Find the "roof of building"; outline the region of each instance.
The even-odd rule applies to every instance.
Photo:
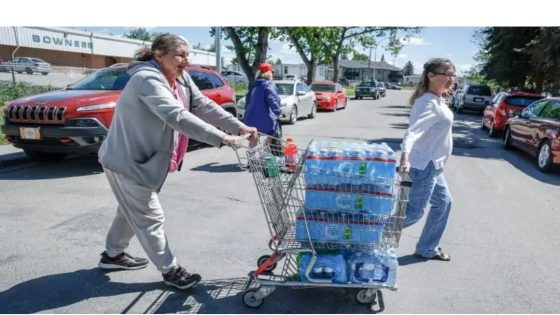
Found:
[[[354,69],[368,68],[385,70],[396,71],[402,71],[402,69],[395,66],[391,65],[384,61],[377,62],[373,61],[351,60],[341,60],[340,62],[340,66],[346,68],[356,68]]]

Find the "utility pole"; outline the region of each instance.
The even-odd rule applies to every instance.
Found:
[[[368,72],[372,73],[370,72],[372,71],[371,69],[371,59],[372,47],[371,45],[369,50],[368,65]],[[370,79],[369,75],[368,78],[369,79]]]
[[[216,38],[215,38],[216,58],[216,71],[219,73],[221,73],[222,68],[221,57],[221,27],[216,27],[216,31],[215,34]]]

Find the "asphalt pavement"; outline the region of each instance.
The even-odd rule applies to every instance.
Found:
[[[105,236],[115,212],[116,202],[95,157],[70,157],[59,163],[37,163],[28,161],[20,150],[4,144],[0,151],[0,313],[370,313],[368,307],[356,303],[353,290],[330,288],[298,290],[282,286],[266,298],[260,309],[250,309],[243,305],[241,296],[248,283],[248,272],[255,270],[257,257],[271,253],[267,246],[270,236],[251,173],[238,169],[235,153],[229,148],[204,147],[187,153],[183,171],[169,176],[159,197],[166,214],[166,232],[172,251],[189,271],[200,273],[204,279],[196,287],[185,291],[176,290],[163,285],[161,276],[151,263],[145,270],[106,272],[97,268]],[[500,139],[489,138],[480,128],[480,115],[456,113],[454,127],[454,151],[444,173],[455,201],[441,245],[453,258],[450,262],[417,260],[412,254],[425,220],[403,231],[399,251],[398,291],[383,290],[384,313],[557,313],[560,308],[560,276],[558,272],[560,237],[559,195],[560,174],[544,174],[538,171],[535,160],[520,152],[503,150]],[[388,91],[387,97],[377,100],[349,100],[347,109],[334,112],[319,112],[315,119],[300,119],[294,126],[284,125],[284,136],[293,136],[301,149],[313,138],[359,139],[371,142],[385,142],[397,151],[407,125],[409,91]],[[145,256],[137,240],[132,239],[129,253]]]

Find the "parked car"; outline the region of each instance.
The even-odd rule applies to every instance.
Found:
[[[68,154],[87,154],[96,153],[105,137],[112,120],[115,107],[122,90],[130,78],[126,71],[127,64],[118,64],[97,71],[65,89],[17,99],[7,104],[4,110],[4,117],[5,123],[1,131],[6,135],[6,139],[16,147],[23,149],[27,156],[34,159],[58,159]],[[187,70],[203,94],[211,99],[235,116],[235,92],[218,73],[210,69],[199,67],[188,67]]]
[[[523,110],[526,107],[536,101],[545,97],[538,94],[515,92],[510,93],[504,92],[499,92],[494,98],[491,103],[492,104],[487,105],[483,113],[482,122],[482,129],[489,129],[489,137],[496,137],[504,130],[507,120],[514,116],[514,112]]]
[[[222,72],[221,70],[221,75],[227,79],[233,86],[237,83],[243,83],[248,84],[248,80],[247,76],[243,73],[237,71],[229,70],[223,70]]]
[[[317,105],[317,109],[322,109],[334,111],[338,110],[340,108],[345,109],[347,105],[347,98],[346,94],[344,90],[340,84],[329,81],[316,81],[311,84],[311,88],[315,93]]]
[[[385,97],[386,95],[386,87],[384,82],[378,82],[377,85],[379,93],[379,94],[381,97]]]
[[[391,83],[390,84],[390,88],[388,89],[398,90],[402,90],[402,88],[399,84]]]
[[[378,87],[378,82],[375,80],[371,80],[369,81],[361,81],[359,85],[356,87],[355,92],[355,98],[357,99],[361,99],[364,97],[371,97],[375,100],[379,99],[380,95],[380,93]]]
[[[43,60],[38,58],[28,57],[16,57],[13,61],[9,62],[3,62],[1,65],[3,71],[14,71],[18,73],[26,72],[27,74],[40,73],[46,75],[50,73],[52,69],[51,65]]]
[[[540,170],[544,172],[548,172],[557,169],[560,164],[560,98],[557,97],[538,100],[525,108],[522,112],[507,121],[505,128],[504,145],[506,149],[516,147],[537,158],[537,164]]]
[[[1,57],[0,58],[0,72],[6,72],[8,71],[6,67],[6,65],[9,61],[10,60],[4,59]]]
[[[451,98],[450,102],[449,107],[453,109],[457,107],[460,99],[461,98],[463,97],[464,91],[463,89],[456,89],[452,95]]]
[[[281,100],[281,108],[282,112],[279,118],[281,122],[287,122],[290,124],[295,124],[298,118],[301,117],[315,118],[317,110],[317,103],[315,94],[305,82],[290,80],[274,80],[278,94]],[[242,97],[237,103],[238,118],[243,119],[246,103],[245,97]]]
[[[473,110],[478,111],[482,113],[486,106],[491,103],[492,97],[492,93],[490,88],[488,85],[478,84],[473,84],[471,85],[465,85],[464,90],[464,94],[459,100],[456,106],[457,112],[460,113],[464,110]]]
[[[349,84],[349,83],[348,79],[344,78],[342,78],[338,80],[338,83],[343,86],[348,86]]]

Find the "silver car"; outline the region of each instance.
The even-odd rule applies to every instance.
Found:
[[[303,117],[314,118],[316,115],[317,109],[315,93],[311,90],[309,86],[303,82],[299,81],[285,80],[274,80],[278,94],[281,100],[281,111],[280,120],[291,124],[295,124],[298,118]],[[243,119],[246,103],[245,96],[237,102],[237,111],[239,119]]]
[[[464,92],[463,96],[459,98],[459,102],[455,106],[458,112],[460,113],[464,110],[475,110],[482,113],[487,105],[489,105],[492,100],[492,93],[490,88],[488,85],[478,84],[466,85],[463,90]]]
[[[224,70],[220,72],[223,77],[224,77],[234,86],[238,83],[243,83],[248,84],[248,79],[246,75],[240,72],[235,71],[231,70]]]

